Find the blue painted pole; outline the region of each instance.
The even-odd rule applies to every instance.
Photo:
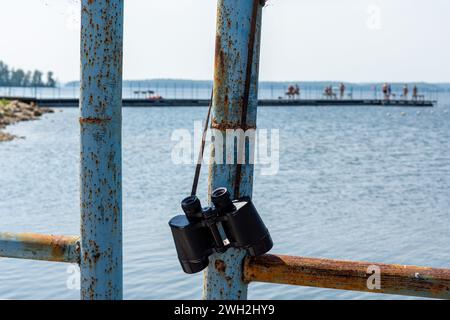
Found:
[[[264,1],[258,0],[219,0],[216,39],[214,92],[211,127],[222,133],[225,142],[227,130],[241,129],[245,130],[256,129],[257,103],[259,63],[261,20]],[[211,300],[245,300],[247,296],[247,285],[242,281],[243,260],[246,255],[246,251],[232,248],[223,254],[215,254],[210,257],[210,263],[204,275],[204,299]],[[233,197],[251,196],[253,183],[253,164],[243,164],[212,163],[210,167],[210,178],[209,193],[217,187],[227,187]],[[236,158],[235,154],[226,154],[227,149],[224,145],[223,153],[226,158]],[[246,153],[254,152],[246,145]],[[236,152],[236,147],[233,151],[228,148],[230,152]],[[211,157],[215,158],[214,151]]]
[[[80,120],[81,134],[81,234],[81,299],[86,300],[112,300],[123,299],[122,238],[122,188],[121,165],[121,136],[122,116],[121,112],[122,88],[123,24],[123,0],[82,0],[81,35],[81,95],[80,102],[81,116]]]

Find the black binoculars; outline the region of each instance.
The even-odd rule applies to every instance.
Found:
[[[251,256],[258,256],[266,253],[274,246],[269,232],[253,204],[249,198],[242,198],[238,200],[232,201],[229,193],[226,188],[220,188],[213,191],[211,198],[213,206],[203,208],[197,196],[191,196],[183,200],[181,205],[185,215],[179,215],[170,220],[169,224],[172,232],[179,260],[184,271],[189,274],[200,272],[208,266],[210,255],[216,252],[222,253],[231,247],[246,249]],[[221,226],[224,233],[219,232]]]

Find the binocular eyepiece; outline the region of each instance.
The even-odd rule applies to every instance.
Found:
[[[226,188],[218,188],[210,195],[213,206],[203,208],[199,199],[195,196],[187,197],[180,203],[185,214],[177,216],[169,221],[180,263],[184,271],[189,274],[200,272],[208,266],[210,255],[216,252],[224,252],[231,247],[246,249],[251,256],[258,256],[266,253],[274,246],[269,232],[250,199],[244,198],[233,201]]]

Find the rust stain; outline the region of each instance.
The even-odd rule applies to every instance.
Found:
[[[215,269],[221,274],[225,274],[226,270],[226,265],[224,261],[219,259],[215,261]]]
[[[60,262],[67,262],[70,248],[74,248],[76,254],[79,247],[79,237],[47,235],[26,233],[24,234],[10,234],[9,239],[13,240],[22,244],[25,251],[36,253],[40,252],[38,258],[44,258],[49,261]],[[47,251],[49,256],[45,256]]]
[[[214,87],[218,89],[222,87],[225,80],[225,70],[226,56],[222,48],[222,42],[221,44],[222,39],[220,34],[216,34],[215,53],[215,57],[214,61],[215,67],[215,72],[214,77],[215,83]],[[215,94],[216,97],[219,97],[221,95]]]
[[[279,255],[267,255],[259,257],[247,257],[244,264],[244,281],[248,283],[252,281],[294,285],[366,292],[392,294],[410,296],[416,296],[432,298],[450,299],[450,270],[434,268],[389,264],[310,258],[294,257]],[[381,271],[381,290],[370,290],[367,285],[367,280],[372,275],[368,273],[369,266],[378,266]]]
[[[251,129],[257,130],[256,129],[256,125],[247,125],[243,126],[239,124],[231,123],[226,123],[224,122],[218,123],[214,118],[211,125],[211,128],[216,129],[220,131],[233,130],[241,129],[245,131]]]
[[[111,121],[113,119],[111,118],[81,118],[81,116],[79,120],[80,124],[103,124]]]

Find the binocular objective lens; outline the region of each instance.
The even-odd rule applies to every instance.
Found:
[[[188,219],[195,219],[202,218],[202,208],[200,200],[195,196],[191,196],[186,198],[181,202],[181,206]]]

